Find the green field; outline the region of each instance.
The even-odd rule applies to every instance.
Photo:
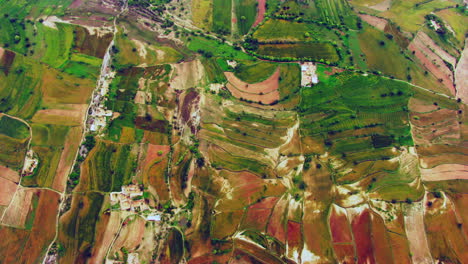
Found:
[[[213,20],[212,31],[219,34],[223,35],[227,35],[231,33],[231,17],[232,1],[220,0],[213,0]]]
[[[278,66],[277,64],[265,62],[256,62],[258,63],[246,64],[238,64],[234,72],[237,77],[242,80],[248,83],[255,83],[260,82],[267,79],[274,73]]]
[[[213,57],[219,57],[227,59],[252,60],[256,60],[253,57],[239,50],[237,50],[233,47],[227,44],[219,42],[219,41],[207,38],[201,37],[194,37],[188,42],[188,47],[190,50],[198,52],[199,51],[210,52]]]
[[[257,12],[257,1],[255,0],[235,0],[235,6],[236,10],[237,22],[240,34],[243,35],[247,33],[248,33],[256,18]]]
[[[121,191],[121,186],[129,184],[136,165],[136,156],[131,152],[132,146],[128,145],[116,144],[98,141],[92,155],[84,161],[82,171],[85,170],[88,177],[88,186],[86,186],[87,190],[106,191],[104,192],[115,191]]]
[[[321,60],[331,62],[336,62],[340,60],[335,48],[331,44],[327,43],[307,42],[309,43],[280,44],[260,44],[257,53],[260,55],[275,57],[286,58],[291,58],[295,59],[300,58],[306,58],[318,61]]]
[[[0,133],[13,138],[22,140],[23,139],[27,138],[31,135],[30,134],[28,126],[21,121],[18,120],[4,115],[5,116],[0,116]]]
[[[343,24],[351,28],[356,29],[356,17],[353,13],[350,7],[348,2],[345,0],[317,0],[316,3],[317,8],[319,9],[322,21],[330,24],[339,25]]]
[[[287,41],[303,41],[307,39],[305,33],[308,32],[308,25],[305,23],[301,23],[278,19],[269,19],[261,26],[254,32],[253,37],[257,39],[261,42],[276,41],[280,40]]]
[[[407,138],[410,137],[408,124],[404,120],[408,118],[408,114],[404,111],[406,107],[411,91],[406,84],[374,76],[367,77],[350,73],[343,73],[335,77],[331,78],[327,83],[321,82],[314,87],[305,89],[302,93],[301,110],[301,114],[304,120],[303,129],[304,133],[310,135],[315,135],[320,134],[325,138],[336,138],[335,133],[343,133],[348,130],[359,130],[363,128],[376,128],[383,126],[386,135],[390,135],[394,139],[396,144],[401,144],[405,145],[408,143]],[[316,114],[324,113],[320,115]]]
[[[365,26],[363,30],[358,33],[358,37],[361,51],[365,54],[366,63],[369,69],[380,71],[385,74],[394,76],[399,79],[406,80],[408,73],[407,68],[410,63],[400,51],[400,48],[396,42],[386,38],[383,32],[380,31],[369,26]],[[355,60],[361,60],[362,58],[354,56]]]

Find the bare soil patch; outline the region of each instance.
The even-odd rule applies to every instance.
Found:
[[[256,19],[253,24],[252,27],[254,27],[258,25],[259,23],[263,21],[266,9],[266,0],[257,0],[258,4],[257,9],[257,15]]]
[[[13,197],[16,190],[17,184],[14,182],[7,179],[3,178],[0,177],[0,206],[7,206],[10,202]]]
[[[31,204],[33,196],[36,192],[37,195],[40,191],[30,189],[26,189],[19,187],[10,205],[5,213],[4,218],[2,223],[4,224],[21,228],[25,228],[26,217],[27,219],[28,214],[31,210]]]
[[[20,177],[18,172],[4,166],[0,165],[0,177],[18,183],[20,178]]]
[[[93,254],[88,263],[94,263],[96,264],[101,263],[104,258],[108,248],[109,248],[120,226],[120,214],[115,212],[111,212],[109,216],[104,216],[101,218],[107,218],[106,221],[101,221],[105,223],[104,230],[97,229],[100,235],[97,239]]]
[[[190,89],[188,88],[196,87],[202,84],[202,80],[205,75],[203,66],[199,60],[194,60],[194,61],[178,63],[179,64],[173,64],[173,70],[172,77],[170,82],[170,86],[174,89],[181,90]]]
[[[432,258],[429,250],[424,223],[424,215],[423,206],[419,203],[414,203],[407,207],[407,214],[404,216],[405,228],[409,244],[410,252],[412,253],[412,257],[413,263],[432,263]]]
[[[32,121],[38,123],[47,124],[66,125],[70,126],[75,125],[80,125],[82,122],[87,109],[87,104],[70,104],[65,106],[69,109],[50,109],[40,110],[33,116]]]
[[[420,113],[426,113],[435,111],[439,108],[436,106],[431,102],[422,100],[413,97],[411,98],[410,98],[408,106],[410,111]]]
[[[455,73],[455,80],[457,91],[456,95],[457,97],[462,99],[463,102],[468,102],[468,39],[466,40],[465,41],[465,47],[456,68]]]
[[[430,169],[421,169],[421,176],[424,181],[436,181],[453,180],[457,180],[459,179],[464,180],[468,180],[468,165],[456,164],[443,164]]]
[[[363,20],[369,24],[382,31],[384,31],[386,26],[387,26],[388,22],[386,19],[381,18],[366,14],[359,14],[359,17]]]
[[[382,12],[390,9],[392,2],[392,0],[385,0],[375,5],[369,7],[373,9],[374,9],[378,11],[382,11]]]

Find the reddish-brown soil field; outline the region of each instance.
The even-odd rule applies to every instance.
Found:
[[[13,197],[16,190],[17,184],[14,182],[0,177],[0,206],[7,206],[10,202]]]
[[[351,264],[356,263],[355,260],[354,253],[355,255],[354,246],[351,244],[333,244],[333,248],[336,256],[339,263],[347,263]],[[366,263],[364,262],[358,262],[361,263]]]
[[[58,210],[60,196],[55,192],[47,190],[42,190],[38,204],[31,234],[25,246],[19,263],[37,263],[37,261],[47,248],[55,236],[56,221],[56,217]]]
[[[372,237],[374,253],[374,256],[377,263],[384,263],[388,262],[393,259],[392,253],[391,246],[386,228],[383,219],[378,214],[373,212],[371,216],[372,226]],[[359,243],[359,241],[356,242]]]
[[[272,209],[276,204],[279,199],[278,197],[268,197],[261,200],[261,201],[250,206],[250,209]]]
[[[170,149],[170,146],[166,145],[158,145],[148,144],[148,146],[145,159],[143,163],[143,169],[148,169],[155,161],[160,160],[165,157],[168,153]],[[157,152],[162,151],[161,155]]]
[[[339,212],[337,211],[335,207],[331,207],[333,208],[330,215],[330,228],[332,236],[332,238],[334,243],[352,242],[352,236],[349,223],[346,215]]]
[[[358,215],[356,215],[352,221],[352,227],[355,241],[357,241],[356,245],[357,249],[358,261],[360,263],[375,263],[371,234],[372,235],[370,214],[368,209],[363,211]]]
[[[260,263],[276,264],[276,263],[280,264],[285,263],[278,258],[272,255],[266,250],[252,243],[239,239],[234,239],[234,243],[236,248],[252,256],[256,259],[260,261],[262,262]]]
[[[72,127],[68,133],[57,169],[55,177],[53,183],[52,188],[61,192],[65,190],[66,186],[67,179],[77,150],[79,146],[82,133],[81,127]]]
[[[256,19],[253,24],[252,27],[254,27],[258,25],[259,23],[263,21],[265,12],[266,10],[266,0],[258,0],[257,13]]]
[[[19,173],[9,168],[0,165],[0,177],[6,179],[7,179],[16,183],[20,182],[19,181]]]
[[[21,257],[21,253],[24,245],[29,237],[30,231],[22,229],[10,228],[11,227],[0,226],[0,263],[18,263],[19,258]]]
[[[359,17],[366,22],[371,25],[382,31],[384,31],[385,28],[388,22],[388,21],[382,18],[376,17],[371,15],[363,14],[359,14]]]
[[[233,72],[225,72],[225,75],[228,81],[227,87],[232,94],[237,98],[241,98],[255,102],[261,102],[264,104],[270,104],[278,100],[279,100],[280,96],[278,91],[280,70],[278,68],[267,80],[257,83],[251,84],[244,82],[236,77]]]
[[[269,221],[267,229],[267,233],[275,237],[280,241],[284,243],[286,242],[286,237],[287,235],[285,219],[284,215],[286,211],[289,204],[288,200],[283,198],[277,204],[273,210],[271,217]]]
[[[250,229],[257,230],[263,232],[265,231],[265,228],[271,213],[271,209],[250,209],[252,208],[248,209],[244,218],[242,226],[243,229]]]
[[[291,249],[297,249],[301,248],[303,244],[302,233],[302,224],[297,222],[292,221],[288,221],[287,226],[287,240],[288,248]]]
[[[388,234],[389,236],[389,240],[391,244],[392,253],[395,259],[399,261],[399,263],[404,264],[411,264],[412,262],[410,256],[410,252],[408,247],[408,243],[405,237],[399,234],[395,234],[395,233],[390,232]]]

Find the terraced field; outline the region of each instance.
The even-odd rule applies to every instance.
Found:
[[[136,0],[114,1],[0,0],[0,227],[0,263],[207,263],[254,264],[377,263],[465,263],[468,258],[467,231],[467,113],[463,83],[466,8],[460,1],[294,0],[279,1],[243,0]]]

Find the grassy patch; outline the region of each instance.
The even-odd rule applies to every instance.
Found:
[[[240,34],[244,35],[244,34],[248,33],[256,18],[257,12],[257,1],[255,0],[235,0],[235,4],[237,20],[239,30]]]
[[[209,52],[214,57],[219,57],[227,59],[244,60],[255,60],[253,57],[227,44],[219,42],[219,41],[207,38],[201,37],[193,37],[188,44],[188,48],[193,51],[200,51]]]
[[[259,62],[255,63],[248,63],[246,64],[242,63],[237,66],[235,70],[235,75],[240,79],[248,83],[255,83],[260,82],[267,79],[274,73],[278,66],[277,64],[265,62]]]
[[[28,126],[23,123],[23,122],[13,118],[11,118],[7,116],[1,116],[0,119],[0,133],[16,139],[25,139],[29,137],[29,130]]]
[[[226,35],[230,34],[231,30],[231,17],[232,1],[230,0],[213,0],[213,20],[212,31],[219,34]]]
[[[306,58],[314,60],[322,60],[330,62],[337,62],[339,58],[335,48],[330,43],[324,43],[311,42],[307,43],[281,44],[260,44],[257,53],[261,55],[266,56],[285,58]]]

